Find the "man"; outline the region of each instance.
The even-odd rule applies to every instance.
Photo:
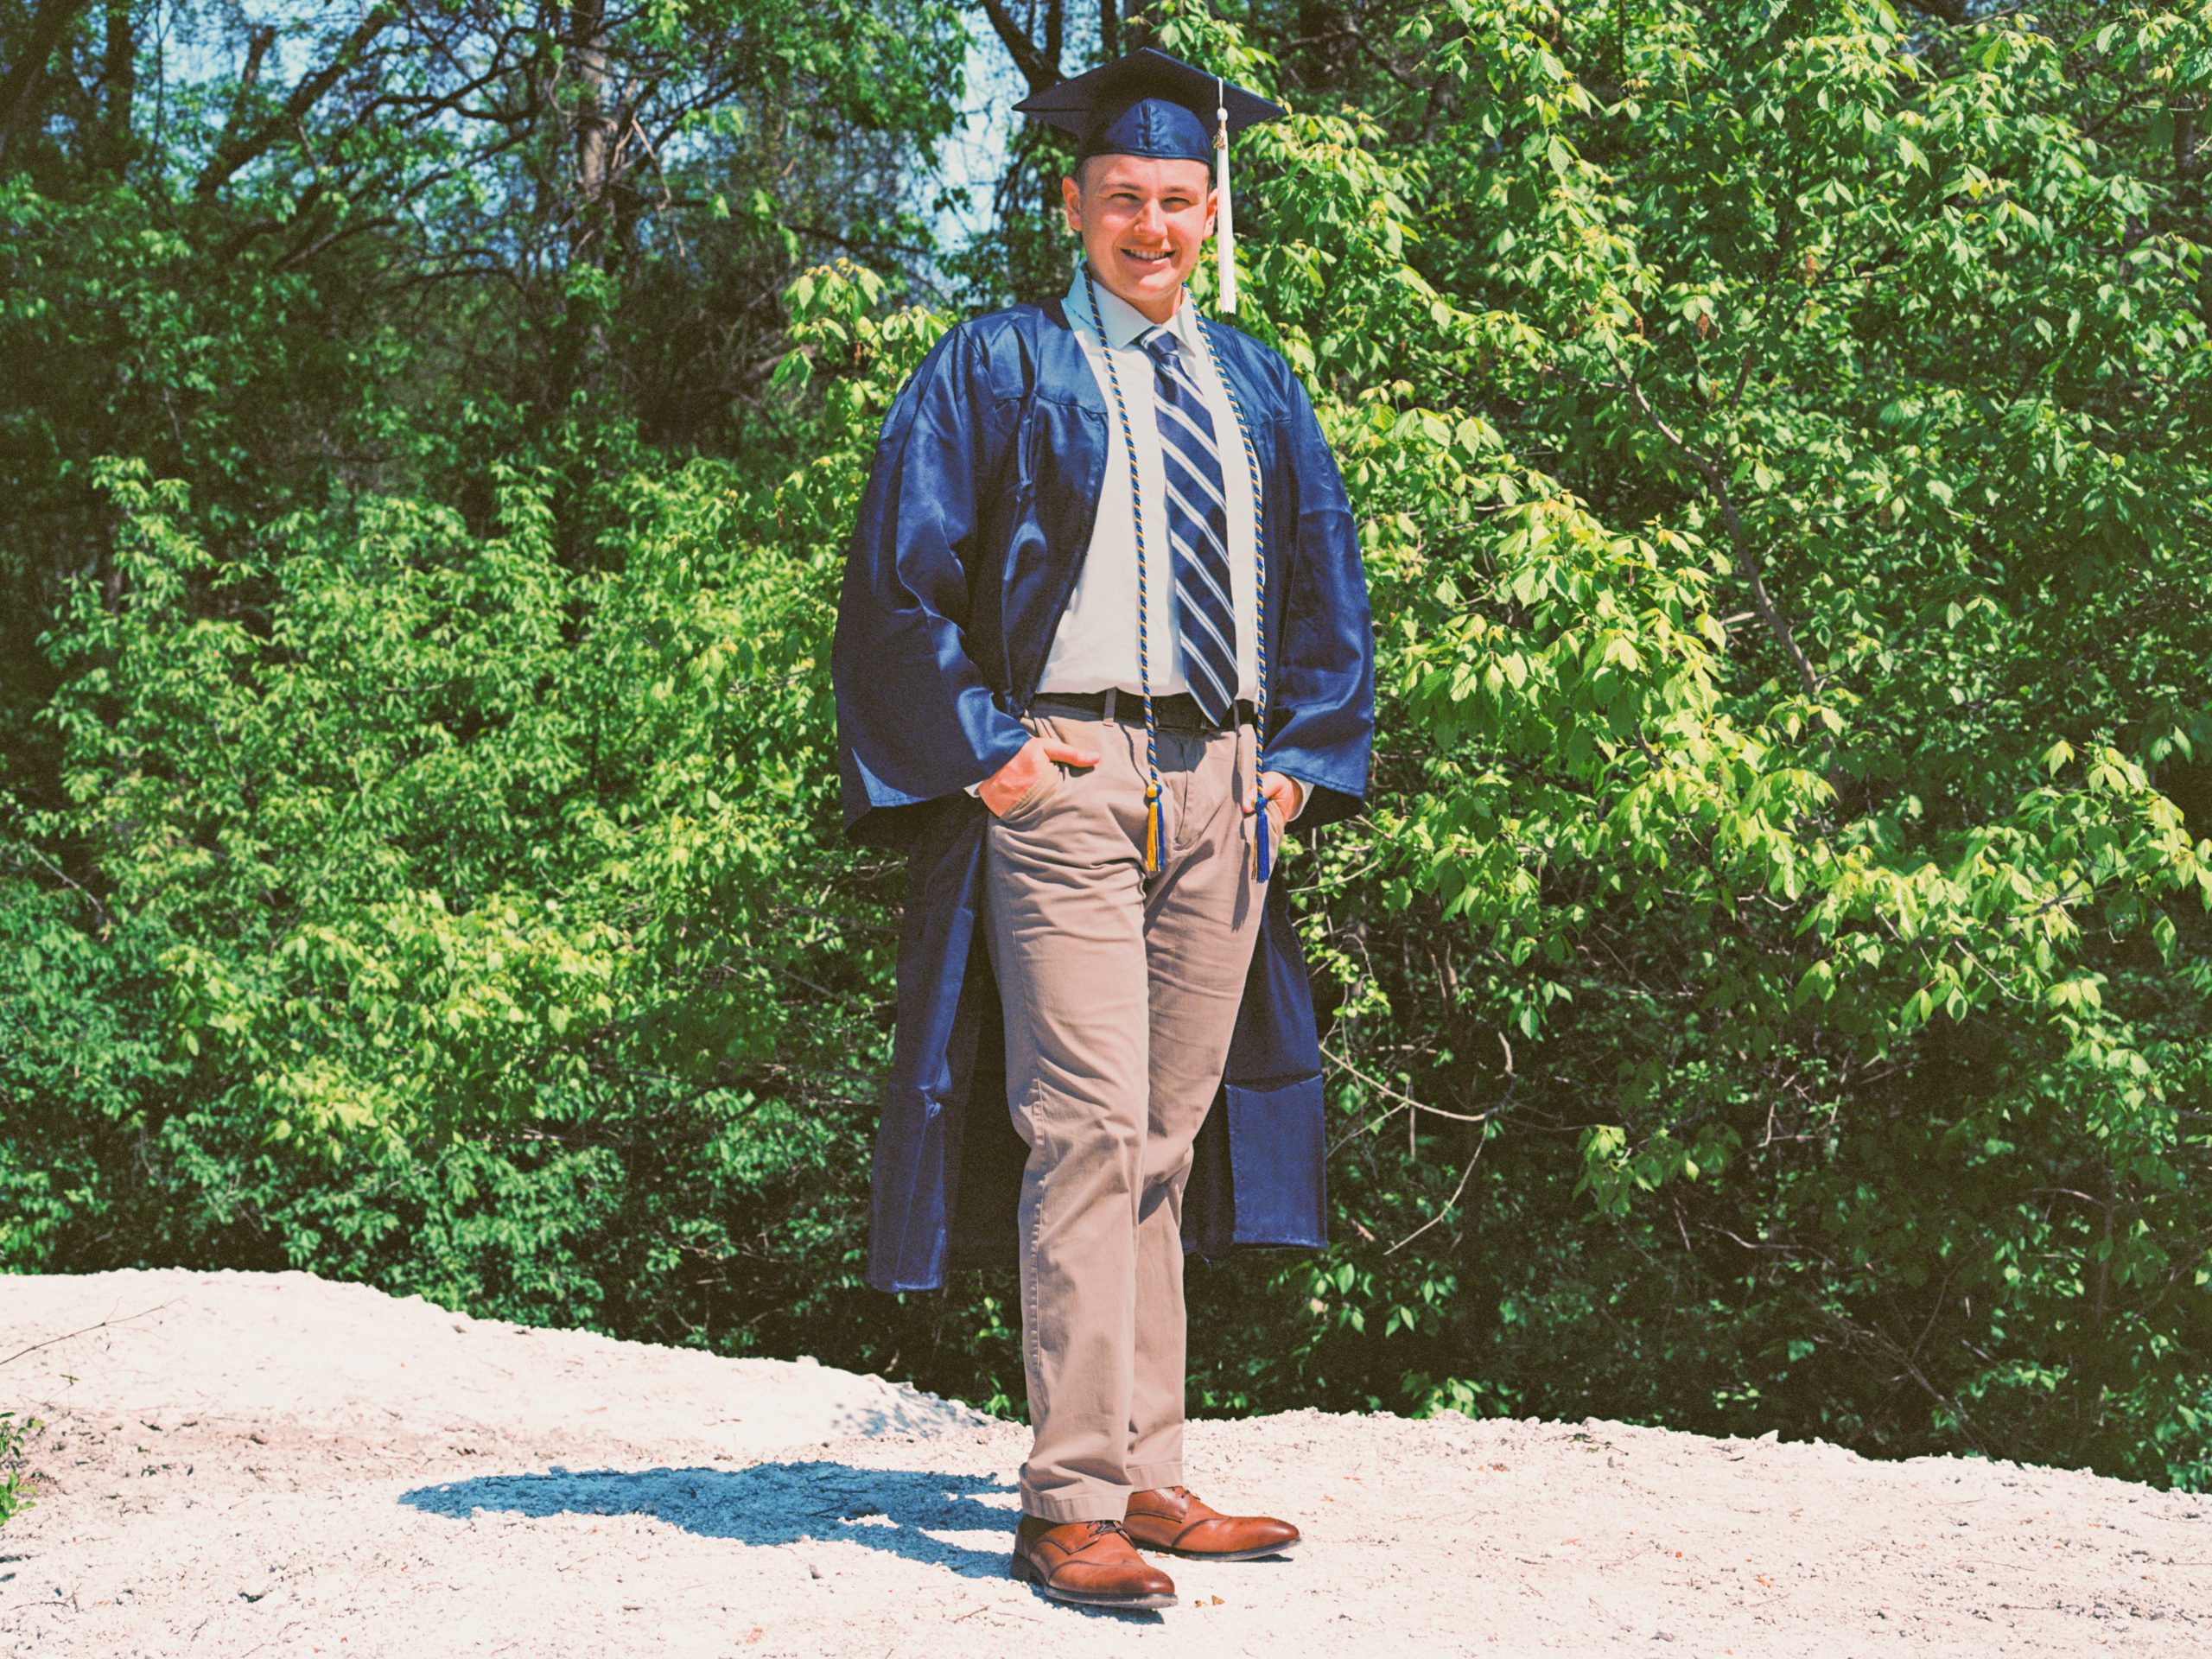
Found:
[[[1033,1448],[1023,1468],[1012,1571],[1056,1598],[1113,1607],[1168,1605],[1173,1584],[1131,1545],[1215,1560],[1277,1554],[1300,1541],[1290,1522],[1215,1512],[1183,1485],[1184,1250],[1325,1243],[1319,1054],[1301,954],[1270,864],[1287,823],[1312,827],[1356,810],[1366,788],[1373,659],[1363,579],[1346,493],[1303,390],[1281,356],[1197,312],[1184,287],[1222,207],[1207,162],[1230,130],[1283,111],[1160,53],[1141,50],[1016,106],[1077,134],[1079,156],[1063,202],[1084,256],[1063,300],[1001,311],[954,327],[916,370],[886,421],[849,551],[833,659],[848,830],[909,852],[896,1039],[875,1157],[870,1281],[887,1290],[937,1287],[949,1266],[1016,1262]]]

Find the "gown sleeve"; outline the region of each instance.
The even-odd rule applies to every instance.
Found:
[[[1284,602],[1279,662],[1272,665],[1269,703],[1282,713],[1266,745],[1266,766],[1304,782],[1309,796],[1295,821],[1301,832],[1357,811],[1366,791],[1373,725],[1374,650],[1366,585],[1351,506],[1339,471],[1302,385],[1289,376],[1287,443],[1295,541]]]
[[[974,327],[961,324],[940,339],[899,394],[884,423],[849,543],[831,656],[845,825],[856,839],[893,845],[912,835],[916,814],[905,810],[989,778],[1020,750],[1030,734],[998,702],[963,644],[971,592],[969,563],[978,554],[979,505],[1000,475],[1019,399],[995,390],[988,353]]]

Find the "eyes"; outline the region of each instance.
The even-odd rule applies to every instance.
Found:
[[[1171,192],[1157,199],[1164,213],[1172,213],[1187,210],[1200,205],[1197,198]],[[1107,200],[1117,207],[1131,210],[1141,208],[1146,199],[1135,191],[1124,189],[1113,189],[1107,192]]]

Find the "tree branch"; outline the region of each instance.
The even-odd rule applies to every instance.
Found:
[[[29,1354],[90,1332],[143,1318],[176,1305],[182,1298],[173,1298],[168,1301],[119,1319],[111,1318],[29,1344],[0,1359],[0,1365],[3,1365]]]
[[[195,194],[203,198],[212,195],[241,168],[267,152],[283,134],[297,124],[331,87],[352,67],[375,38],[397,20],[394,8],[380,5],[371,10],[326,66],[298,83],[279,113],[247,138],[238,139],[227,132],[194,186]]]
[[[1703,478],[1719,505],[1738,568],[1746,578],[1754,608],[1795,668],[1808,696],[1819,696],[1819,678],[1789,624],[1770,597],[1764,582],[1759,557],[1746,537],[1723,469],[1719,464],[1694,448],[1658,415],[1640,387],[1615,359],[1616,368],[1622,371],[1618,389],[1626,391],[1644,418]]]
[[[253,89],[257,86],[260,72],[267,54],[276,40],[277,31],[274,26],[264,25],[254,28],[249,33],[247,54],[226,119],[224,130],[214,152],[219,156],[235,142],[234,136],[241,130]]]
[[[1008,51],[1033,94],[1057,85],[1063,78],[1056,57],[1049,59],[1012,16],[1005,0],[982,0],[983,9],[994,29]]]

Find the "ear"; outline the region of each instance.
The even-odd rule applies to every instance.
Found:
[[[1064,176],[1062,182],[1063,205],[1066,225],[1069,230],[1078,233],[1082,231],[1081,188],[1074,176]]]

